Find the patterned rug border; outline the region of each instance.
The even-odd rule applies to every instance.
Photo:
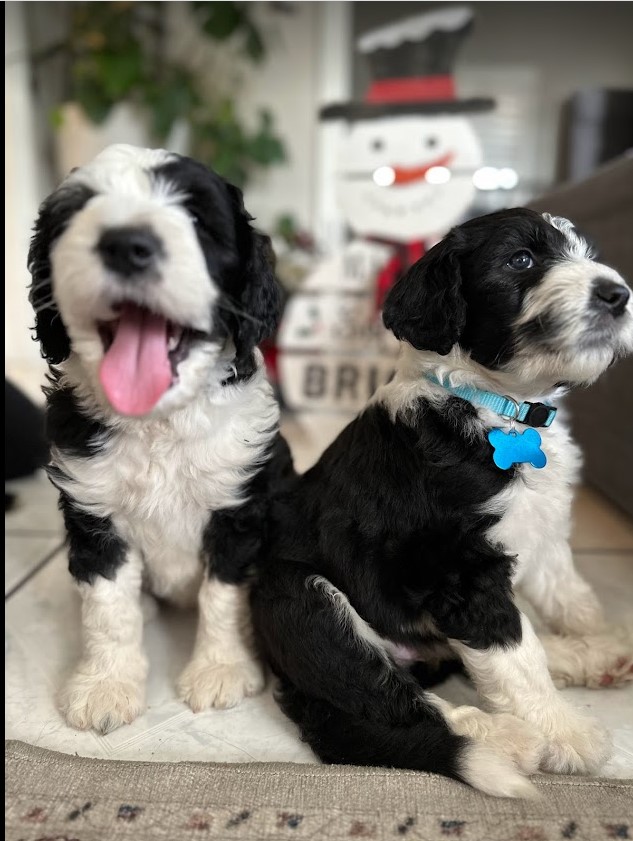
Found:
[[[633,838],[633,780],[538,776],[532,778],[542,795],[535,801],[511,801],[487,797],[457,783],[431,774],[383,769],[275,763],[228,764],[196,762],[171,763],[87,758],[54,752],[10,740],[5,742],[6,794],[5,825],[8,841],[115,841],[119,839],[181,841],[192,839],[309,839],[331,841],[350,839],[437,841],[603,841]]]

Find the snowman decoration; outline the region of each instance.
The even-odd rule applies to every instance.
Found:
[[[385,296],[395,281],[456,223],[463,218],[474,198],[473,173],[482,165],[482,148],[466,114],[491,109],[492,99],[457,99],[452,69],[458,48],[471,29],[473,14],[467,7],[453,6],[406,19],[367,33],[358,40],[357,48],[367,59],[372,80],[363,101],[330,105],[321,110],[321,120],[345,120],[347,131],[340,145],[337,190],[340,207],[354,236],[342,252],[320,263],[288,305],[278,339],[282,394],[290,407],[358,411],[378,386],[390,378],[398,343],[382,326],[380,315]]]

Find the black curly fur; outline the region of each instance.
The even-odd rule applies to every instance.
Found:
[[[29,300],[35,311],[35,340],[39,341],[42,356],[53,366],[66,360],[70,353],[70,340],[61,316],[53,299],[53,286],[51,260],[50,256],[52,247],[65,230],[72,218],[87,202],[95,194],[87,186],[80,184],[68,184],[61,187],[42,203],[35,225],[28,256],[28,268],[33,278],[29,293]]]

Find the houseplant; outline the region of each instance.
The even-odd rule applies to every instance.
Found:
[[[147,145],[174,146],[209,165],[237,185],[244,186],[253,170],[281,163],[286,158],[283,144],[275,131],[273,116],[267,111],[259,112],[257,125],[248,126],[238,112],[234,100],[247,73],[267,56],[263,32],[248,4],[236,2],[184,2],[173,4],[154,2],[78,2],[64,4],[67,34],[64,38],[33,56],[37,66],[54,56],[63,56],[63,101],[54,111],[53,118],[59,134],[58,149],[63,157],[75,156],[70,165],[82,164],[76,141],[102,146],[123,136]],[[95,149],[85,149],[85,157],[90,159]],[[276,9],[281,4],[266,4]]]

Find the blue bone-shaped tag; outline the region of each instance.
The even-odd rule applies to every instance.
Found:
[[[547,462],[546,454],[541,450],[541,436],[534,428],[528,428],[522,433],[518,433],[514,429],[506,433],[501,428],[494,428],[488,434],[488,439],[494,450],[493,459],[496,466],[504,470],[508,469],[514,464],[528,463],[539,469],[544,467]]]

